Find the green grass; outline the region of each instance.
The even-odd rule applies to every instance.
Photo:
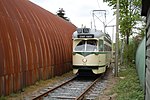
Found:
[[[2,97],[1,95],[0,100],[7,100],[7,98],[3,96]]]
[[[135,67],[135,65],[131,65],[131,66],[126,69],[127,70],[121,71],[119,73],[119,77],[124,77],[124,79],[119,79],[119,81],[116,85],[113,92],[116,93],[117,93],[117,100],[144,100],[144,93],[141,86],[140,85],[137,73]]]

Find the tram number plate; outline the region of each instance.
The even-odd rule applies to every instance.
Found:
[[[94,38],[94,35],[92,34],[88,34],[84,35],[78,35],[78,38]]]

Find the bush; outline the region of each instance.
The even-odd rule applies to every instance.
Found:
[[[138,46],[142,39],[143,38],[138,39],[138,37],[133,37],[135,38],[130,39],[130,43],[128,44],[129,45],[125,44],[123,56],[124,56],[124,64],[127,65],[130,63],[134,63],[135,61],[136,53]]]

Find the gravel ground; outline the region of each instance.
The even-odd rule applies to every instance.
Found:
[[[25,88],[24,90],[23,88],[24,92],[20,92],[18,93],[12,94],[9,96],[7,96],[7,99],[10,100],[24,100],[24,98],[25,98],[32,95],[36,94],[36,92],[37,92],[44,89],[45,87],[52,86],[53,87],[55,85],[60,83],[62,79],[63,80],[67,78],[65,77],[69,77],[73,76],[73,75],[72,71],[71,71],[67,73],[62,75],[63,76],[57,76],[48,80],[44,81],[40,81],[35,83],[35,84]]]
[[[24,92],[21,92],[16,94],[12,94],[6,98],[9,100],[25,100],[23,99],[29,96],[33,95],[37,92],[44,89],[44,88],[48,86],[52,86],[52,87],[57,84],[61,82],[59,81],[66,79],[64,78],[69,77],[73,76],[73,75],[72,71],[69,72],[61,76],[58,76],[48,80],[44,81],[36,82],[35,84],[24,89]],[[106,81],[105,87],[106,86],[104,90],[99,96],[96,100],[115,100],[115,99],[117,95],[118,94],[112,94],[111,92],[112,88],[117,82],[118,78],[115,78],[112,72],[107,76]]]
[[[114,75],[111,70],[111,73],[107,76],[106,81],[107,81],[105,85],[106,85],[105,89],[103,91],[100,95],[96,100],[116,100],[117,93],[116,95],[116,93],[112,94],[112,90],[115,85],[118,81],[118,77],[114,77]]]

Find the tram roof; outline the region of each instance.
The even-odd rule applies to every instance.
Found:
[[[104,33],[100,30],[98,30],[87,28],[77,28],[77,29],[73,34],[72,38],[99,38],[103,36],[107,36],[109,38],[111,37],[109,35]]]

